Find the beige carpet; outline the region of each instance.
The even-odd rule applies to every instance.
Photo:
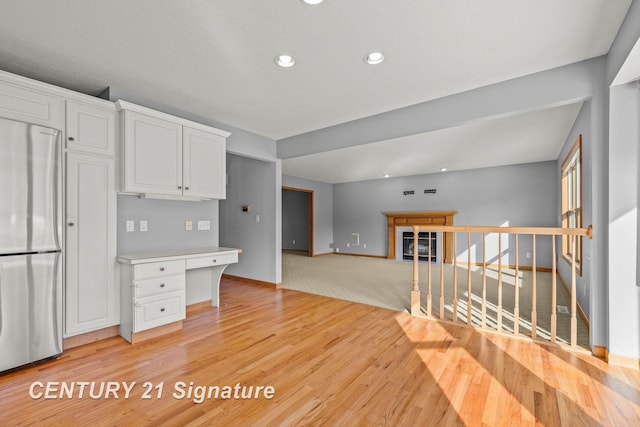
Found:
[[[309,258],[304,252],[283,251],[283,288],[290,289],[376,306],[398,311],[410,311],[410,293],[412,286],[412,263],[392,260],[334,255]],[[547,339],[550,335],[551,291],[551,273],[538,272],[536,279],[537,336]],[[520,290],[520,334],[531,335],[531,307],[532,271],[520,271],[518,279]],[[513,331],[514,291],[514,270],[503,270],[503,330]],[[497,329],[498,273],[496,269],[487,269],[487,327]],[[472,323],[481,325],[482,277],[482,268],[471,267]],[[467,309],[467,268],[458,266],[457,276],[458,320],[466,323]],[[445,319],[453,320],[453,265],[444,265]],[[439,318],[440,278],[440,264],[432,264],[432,314]],[[570,342],[570,314],[557,313],[557,337],[560,342]],[[420,263],[421,307],[426,314],[427,282],[428,268],[426,263]],[[578,345],[589,349],[588,330],[582,318],[578,314]],[[558,279],[557,284],[557,305],[570,307],[570,296]]]

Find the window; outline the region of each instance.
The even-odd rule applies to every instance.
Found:
[[[561,167],[561,181],[562,195],[561,208],[562,228],[582,228],[582,212],[581,187],[582,183],[581,170],[581,135],[579,135],[575,143],[567,155]],[[562,241],[562,253],[563,257],[567,262],[571,263],[573,248],[571,244],[570,236],[563,236]],[[576,251],[575,256],[577,271],[581,275],[582,247],[582,237],[578,237],[575,246]]]

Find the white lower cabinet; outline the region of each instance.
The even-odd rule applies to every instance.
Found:
[[[148,329],[184,319],[185,317],[185,291],[184,290],[138,299],[134,304],[134,325],[133,332],[139,332]]]
[[[69,152],[67,156],[66,197],[66,229],[65,268],[66,279],[65,294],[65,336],[67,337],[119,324],[119,289],[115,275],[116,267],[116,187],[114,159]]]
[[[185,289],[185,260],[169,260],[171,261],[149,262],[134,264],[121,264],[121,320],[119,330],[121,336],[129,342],[133,342],[133,334],[181,320],[186,317]]]

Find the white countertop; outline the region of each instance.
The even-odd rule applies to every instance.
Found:
[[[137,264],[141,263],[162,261],[183,259],[203,256],[228,254],[235,253],[241,253],[242,249],[221,247],[203,247],[205,248],[182,249],[144,252],[129,254],[117,255],[117,261],[126,264]]]

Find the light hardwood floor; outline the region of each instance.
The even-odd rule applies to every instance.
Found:
[[[521,340],[409,316],[405,313],[288,290],[278,290],[227,278],[221,286],[221,307],[217,309],[202,304],[190,309],[182,331],[133,346],[116,337],[69,350],[60,359],[0,376],[0,425],[248,425],[390,425],[394,426],[501,425],[600,425],[613,426],[640,425],[640,376],[637,371],[613,367],[594,357]],[[98,398],[31,399],[28,388],[36,381],[51,383],[57,381],[112,381],[137,383],[129,399]],[[209,399],[200,404],[171,396],[176,382],[206,386],[262,385],[275,387],[274,399],[226,400]],[[164,384],[162,398],[142,399],[143,383]]]

